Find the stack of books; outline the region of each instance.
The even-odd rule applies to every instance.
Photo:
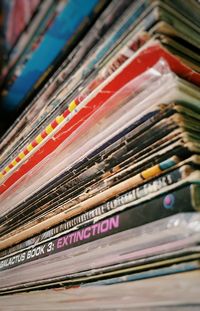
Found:
[[[37,9],[10,50],[8,60],[2,71],[1,86],[1,115],[8,120],[2,127],[2,136],[0,140],[1,163],[0,188],[0,304],[7,310],[104,310],[199,310],[200,300],[197,290],[200,283],[199,261],[200,223],[200,92],[200,23],[199,19],[200,5],[196,0],[144,0],[80,1],[37,1]]]

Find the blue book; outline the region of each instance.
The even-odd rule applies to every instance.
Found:
[[[10,88],[7,95],[2,99],[2,108],[8,111],[13,111],[22,103],[26,96],[39,81],[39,79],[51,69],[50,67],[53,63],[59,57],[63,50],[80,28],[83,22],[85,24],[85,19],[92,15],[99,0],[84,0],[84,6],[82,0],[69,0],[61,13],[57,17],[54,22],[45,35],[38,49],[34,51],[32,56],[23,69],[20,76],[16,80]]]

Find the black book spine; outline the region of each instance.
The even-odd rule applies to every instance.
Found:
[[[112,174],[112,168],[116,166],[121,167],[120,162],[128,158],[138,150],[144,149],[146,145],[150,144],[159,138],[157,133],[159,132],[161,137],[167,134],[167,130],[171,131],[171,124],[166,126],[166,119],[164,125],[164,130],[162,130],[163,126],[162,121],[160,126],[153,126],[149,135],[151,143],[148,139],[144,140],[143,136],[135,139],[127,137],[127,142],[124,138],[122,145],[117,148],[113,153],[102,161],[102,156],[99,160],[102,162],[96,162],[91,166],[81,172],[77,175],[71,178],[68,178],[66,183],[61,183],[58,187],[54,187],[54,189],[38,199],[35,198],[34,203],[23,202],[22,204],[4,216],[0,217],[0,224],[5,225],[0,228],[0,232],[9,232],[13,229],[24,223],[29,219],[46,212],[47,210],[54,209],[58,204],[61,204],[85,191],[86,186],[91,188],[91,184],[94,184],[94,190],[98,186],[94,183],[102,180],[101,179],[105,178],[104,173]],[[139,131],[134,130],[132,134],[134,138]],[[139,148],[138,141],[142,141],[144,141],[143,145]],[[168,110],[162,114],[169,114]],[[157,119],[160,114],[156,114]],[[148,136],[148,131],[144,133]],[[8,223],[8,215],[10,219]],[[152,124],[152,118],[150,118]],[[134,149],[133,146],[137,146]]]
[[[4,256],[28,247],[34,244],[45,240],[57,234],[59,234],[78,226],[88,221],[90,221],[94,218],[105,214],[111,210],[113,210],[125,204],[131,204],[139,199],[144,198],[149,194],[154,192],[154,193],[170,185],[174,184],[182,179],[183,170],[193,170],[193,163],[192,165],[183,168],[179,168],[172,171],[159,177],[157,177],[153,180],[131,190],[123,194],[118,196],[102,205],[94,208],[81,214],[50,229],[43,233],[36,236],[35,237],[24,242],[22,242],[10,248],[0,252],[0,257]]]
[[[75,247],[121,232],[130,229],[167,217],[168,217],[180,212],[190,212],[199,209],[200,201],[200,186],[197,184],[193,184],[180,188],[174,191],[149,201],[123,211],[105,219],[79,229],[79,230],[68,233],[27,250],[21,252],[16,255],[10,256],[0,261],[0,270],[5,270],[29,262]]]

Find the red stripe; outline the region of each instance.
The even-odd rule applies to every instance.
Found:
[[[35,139],[31,144],[33,148],[37,146],[38,144],[38,143]]]
[[[30,152],[26,149],[24,149],[23,153],[26,155]]]
[[[56,120],[53,120],[51,124],[52,128],[55,129],[58,125],[58,124]]]
[[[66,109],[63,113],[63,117],[66,118],[70,113],[68,109]]]
[[[77,98],[74,100],[76,105],[77,105],[82,101],[78,99],[80,98]]]
[[[47,137],[48,134],[47,134],[45,130],[41,133],[41,136],[43,139]]]

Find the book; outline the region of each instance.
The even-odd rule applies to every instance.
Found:
[[[200,304],[198,295],[199,279],[199,271],[197,270],[181,273],[173,274],[161,277],[153,278],[146,280],[140,280],[136,282],[125,282],[121,284],[115,284],[108,286],[104,285],[100,286],[91,286],[83,287],[75,286],[70,288],[60,287],[58,290],[50,288],[40,292],[36,291],[12,294],[1,297],[3,307],[14,307],[18,311],[24,306],[27,308],[27,311],[31,309],[33,305],[43,311],[47,306],[50,311],[60,308],[62,310],[76,308],[76,310],[87,308],[87,310],[94,310],[97,306],[101,306],[101,309],[106,310],[115,308],[127,310],[141,309],[142,311],[155,310],[165,311],[168,310],[183,310],[183,305],[185,310],[197,311]],[[194,290],[188,290],[188,288],[194,288]]]
[[[44,233],[42,233],[34,237],[26,242],[23,242],[5,251],[11,252],[20,248],[34,244],[59,234],[73,230],[77,230],[79,228],[88,224],[93,224],[100,219],[103,219],[109,215],[110,215],[134,205],[134,206],[142,202],[146,202],[159,195],[165,193],[174,189],[178,186],[186,184],[193,181],[198,180],[198,174],[195,170],[195,166],[197,169],[199,165],[192,162],[187,161],[182,167],[178,168],[158,177],[153,179],[153,180],[122,194],[111,200],[99,206],[88,211],[86,211],[67,221],[48,230]],[[14,216],[16,217],[14,223],[15,225],[20,218],[20,226],[18,232],[23,230],[23,222],[21,222],[20,216],[23,212],[19,212],[19,217],[18,215],[10,215],[10,219],[3,224],[3,233],[5,238],[7,231],[5,225],[9,226],[10,231],[17,227],[12,225],[12,220]],[[196,161],[197,160],[193,157],[192,161]]]
[[[182,211],[188,212],[194,208],[199,208],[198,195],[200,190],[192,186],[183,187],[151,201],[145,204],[141,204],[133,208],[123,211],[115,216],[108,218],[93,225],[87,226],[80,230],[64,235],[59,236],[55,239],[51,239],[46,243],[41,243],[19,253],[1,260],[1,279],[4,280],[3,284],[3,288],[16,284],[16,280],[19,285],[26,282],[34,282],[38,280],[56,277],[63,275],[65,270],[77,272],[82,270],[86,270],[88,265],[95,267],[107,266],[109,262],[129,261],[132,258],[140,258],[148,254],[148,249],[144,251],[144,246],[137,239],[135,242],[135,250],[133,247],[134,235],[130,235],[130,229],[137,227],[154,220],[169,216]],[[161,228],[159,236],[155,227],[156,234],[148,234],[142,237],[146,247],[149,248],[149,254],[156,252],[166,252],[166,245],[171,243],[173,248],[182,248],[184,243],[188,243],[194,241],[198,242],[198,233],[194,227],[194,240],[193,236],[186,238],[184,232],[184,237],[185,241],[178,240],[176,224],[175,231],[176,237],[174,241],[162,233]],[[74,265],[68,266],[60,264],[64,260],[65,262],[67,257],[69,265],[70,260],[74,261]],[[93,245],[99,245],[98,239],[100,239],[102,248],[98,249]],[[15,274],[21,275],[16,279]],[[77,258],[77,263],[75,266],[75,258]],[[165,242],[158,240],[163,238]],[[166,230],[171,232],[172,228]],[[192,198],[192,202],[187,200]],[[155,249],[151,247],[151,242]],[[80,255],[76,257],[77,252]],[[87,260],[89,255],[90,261]],[[181,235],[183,233],[181,228]]]
[[[71,134],[80,126],[80,118],[82,123],[88,119],[92,114],[92,109],[91,105],[95,104],[95,108],[98,109],[98,102],[101,103],[108,99],[113,93],[108,92],[109,88],[113,88],[115,84],[116,90],[120,89],[118,83],[119,80],[122,88],[123,84],[128,82],[130,78],[125,72],[131,72],[131,76],[137,76],[138,73],[134,72],[130,70],[132,65],[137,63],[137,58],[134,58],[132,62],[130,58],[130,64],[124,68],[124,70],[121,69],[120,72],[110,83],[106,82],[106,86],[102,89],[101,85],[101,93],[100,90],[96,90],[91,101],[85,106],[85,108],[80,110],[79,113],[75,114],[73,118],[70,117],[70,121],[64,124],[66,122],[61,122],[63,128],[57,127],[61,130],[56,130],[56,134],[46,141],[45,145],[41,146],[40,149],[33,153],[34,160],[32,160],[33,163],[31,164],[31,159],[29,159],[23,167],[18,168],[17,172],[14,172],[10,178],[8,177],[1,187],[1,191],[5,191],[9,187],[20,177],[32,168],[34,164],[39,162],[52,152],[56,148]],[[157,58],[161,57],[156,49],[160,50],[159,46],[155,45],[155,51],[153,47],[152,51],[153,55]],[[26,151],[23,153],[13,161],[16,163],[20,162],[22,158],[24,158],[28,151]],[[8,167],[3,171],[3,175],[8,174],[6,173],[13,169],[13,164],[12,163],[12,168]],[[143,57],[147,57],[148,53],[142,53]],[[123,74],[123,80],[126,76],[126,81],[119,79]],[[90,106],[90,110],[85,109]],[[26,147],[30,150],[34,149],[32,148]],[[22,174],[20,173],[20,169],[24,173]],[[135,71],[137,66],[134,66]],[[153,60],[152,56],[151,58],[152,62]],[[71,130],[67,130],[69,127]],[[8,186],[5,186],[7,182]],[[118,82],[115,83],[116,79]],[[70,112],[68,110],[67,114]]]

